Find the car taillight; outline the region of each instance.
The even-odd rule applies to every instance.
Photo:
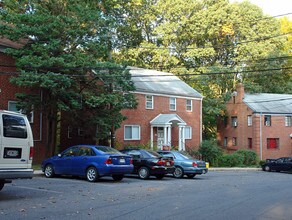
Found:
[[[157,162],[158,163],[156,164],[161,166],[165,165],[166,162],[164,160],[160,160]]]
[[[197,165],[196,161],[195,163],[194,161],[192,164],[193,167],[196,167]]]
[[[112,158],[108,158],[105,162],[105,164],[112,164]]]
[[[34,149],[33,147],[30,147],[29,160],[32,160],[33,159]]]
[[[174,164],[174,161],[170,161],[171,166],[175,165]]]
[[[131,158],[130,160],[130,164],[133,164],[133,159]]]

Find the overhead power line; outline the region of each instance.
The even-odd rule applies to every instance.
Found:
[[[189,76],[200,76],[219,75],[226,75],[237,74],[252,73],[256,73],[272,71],[288,70],[292,69],[292,65],[291,67],[279,68],[265,69],[247,70],[239,71],[235,71],[227,72],[229,71],[219,72],[212,72],[204,73],[202,72],[198,74],[199,73],[194,73],[174,74],[162,74],[158,75],[154,74],[146,75],[132,75],[132,78],[141,77],[139,78],[158,77],[168,77],[175,76],[173,77],[180,76],[178,77]],[[56,73],[56,76],[59,75],[71,77],[84,77],[84,75],[76,74],[66,74]],[[21,73],[19,72],[8,72],[0,71],[0,74],[3,75],[18,75]],[[118,76],[115,74],[111,74],[113,75],[108,74],[107,77],[114,77],[112,78],[120,77],[124,77],[122,76]],[[137,68],[136,70],[138,70],[142,68]],[[134,71],[136,69],[134,67],[133,69]],[[103,70],[106,69],[108,68],[103,68]]]
[[[220,48],[233,46],[235,47],[238,45],[246,44],[249,43],[262,41],[267,40],[274,38],[281,37],[290,34],[292,34],[292,32],[289,32],[278,35],[272,36],[271,36],[260,38],[258,38],[251,40],[239,42],[235,42],[231,44],[222,44],[218,46],[209,46],[191,47],[186,47],[181,49],[190,50],[214,48]],[[176,47],[145,47],[141,46],[143,47],[136,47],[136,49],[142,49],[159,50],[174,50],[178,48]]]

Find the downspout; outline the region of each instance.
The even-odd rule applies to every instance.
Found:
[[[262,148],[263,150],[262,141],[262,111],[260,114],[260,160],[262,160]]]
[[[36,142],[40,142],[42,141],[42,137],[43,123],[43,118],[42,107],[40,110],[40,116],[39,121],[40,119],[39,126],[39,139],[37,140],[33,140]],[[43,91],[41,88],[40,93],[41,105],[43,102]]]
[[[202,140],[202,134],[203,122],[202,119],[203,121],[202,116],[203,112],[202,111],[203,105],[202,107],[203,103],[202,100],[203,102],[203,97],[201,100],[200,115],[200,139],[199,143],[201,146]]]

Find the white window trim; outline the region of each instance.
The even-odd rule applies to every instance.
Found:
[[[184,131],[185,129],[185,139],[190,140],[192,139],[192,127],[190,126],[185,126]],[[190,129],[188,130],[189,132],[187,136],[187,129]]]
[[[172,111],[176,111],[176,98],[174,97],[170,97],[169,100],[169,110]],[[174,100],[174,103],[171,103],[171,100]],[[171,108],[172,105],[174,105],[174,109]]]
[[[21,109],[16,111],[10,109],[10,104],[14,103],[13,104],[17,103],[17,101],[8,101],[8,110],[11,111],[21,113],[27,115],[27,120],[28,118],[29,123],[33,123],[34,121],[34,111],[32,111],[28,114],[26,114],[26,112]]]
[[[250,115],[248,115],[247,118],[247,124],[249,127],[252,126],[253,122],[252,120],[252,116]]]
[[[285,116],[285,126],[288,127],[292,126],[292,116],[287,115],[289,116]]]
[[[124,125],[124,140],[141,140],[141,129],[140,125]],[[138,127],[138,138],[130,138],[132,139],[126,138],[126,127],[131,127],[133,130],[133,127]]]
[[[191,101],[194,101],[190,99],[186,99],[186,111],[188,112],[192,112],[193,110],[193,102]],[[190,101],[190,105],[188,105],[188,101]],[[192,109],[188,110],[188,108],[189,107]]]
[[[233,116],[232,115],[231,120],[232,127],[237,127],[238,125],[238,120],[237,116]]]
[[[73,129],[72,126],[68,126],[67,134],[67,138],[70,139],[72,139],[72,133]]]
[[[152,95],[145,95],[145,108],[147,109],[154,109],[154,96]],[[151,107],[149,108],[147,105],[147,103],[150,103],[150,101],[147,100],[147,97],[151,97]]]

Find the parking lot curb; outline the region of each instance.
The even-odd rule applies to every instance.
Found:
[[[42,176],[45,174],[40,170],[34,170],[34,176]]]
[[[222,167],[224,168],[209,168],[209,171],[246,171],[244,172],[251,171],[260,171],[263,169],[259,168],[244,168],[238,167],[226,168]]]

